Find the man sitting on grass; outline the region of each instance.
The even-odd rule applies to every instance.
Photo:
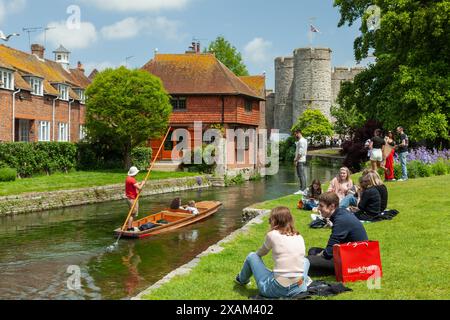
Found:
[[[310,262],[310,274],[318,276],[325,275],[335,275],[333,255],[333,246],[339,244],[344,244],[352,242],[368,241],[368,237],[365,229],[362,223],[351,213],[347,210],[339,207],[339,197],[334,192],[329,192],[319,196],[319,210],[323,218],[329,218],[332,223],[333,223],[332,232],[326,248],[313,248],[309,250],[309,255],[307,258]]]

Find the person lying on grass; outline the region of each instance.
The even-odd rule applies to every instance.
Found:
[[[310,281],[308,277],[309,261],[305,257],[305,246],[304,239],[295,228],[294,220],[289,209],[285,207],[278,207],[273,210],[270,216],[269,221],[271,228],[270,232],[267,234],[264,245],[259,249],[257,253],[252,253],[248,256],[240,273],[236,276],[235,281],[240,285],[246,285],[250,283],[250,279],[253,274],[261,296],[268,298],[283,298],[294,297],[302,293],[307,291],[307,286]],[[272,250],[274,264],[274,268],[273,272],[267,269],[262,259],[265,256]]]
[[[311,248],[308,253],[308,259],[310,263],[310,274],[319,276],[326,275],[335,275],[333,255],[333,245],[342,244],[352,242],[368,241],[368,237],[365,229],[362,223],[350,212],[347,209],[339,208],[339,203],[340,203],[338,195],[332,192],[328,192],[319,196],[319,210],[323,218],[329,218],[333,224],[332,233],[330,237],[326,248]]]

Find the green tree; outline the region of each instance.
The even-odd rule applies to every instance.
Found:
[[[334,124],[334,131],[339,135],[349,136],[352,140],[357,129],[363,126],[367,120],[363,114],[358,110],[356,106],[354,106],[349,109],[344,109],[337,105],[331,107],[331,114],[336,120]]]
[[[334,134],[332,125],[328,119],[324,116],[320,110],[316,110],[308,109],[300,117],[295,125],[293,126],[292,131],[300,129],[305,137],[311,138],[313,142],[325,142],[326,137],[330,137]]]
[[[205,52],[211,52],[215,54],[216,58],[220,61],[232,71],[235,75],[240,76],[248,76],[249,74],[247,68],[243,62],[242,56],[234,46],[222,36],[218,36],[216,40],[210,43],[208,49],[205,49]]]
[[[111,144],[118,144],[123,152],[125,169],[131,166],[131,153],[133,148],[145,144],[148,140],[161,137],[167,128],[172,109],[169,96],[165,90],[160,79],[143,70],[130,70],[122,67],[117,69],[108,69],[98,74],[86,92],[88,98],[86,108],[86,126],[90,140],[95,140],[99,137],[108,137]]]
[[[450,116],[450,0],[436,0],[432,1],[418,0],[335,0],[334,5],[339,8],[341,15],[339,26],[350,25],[361,19],[361,34],[354,42],[355,57],[359,62],[373,52],[377,62],[369,66],[367,70],[358,75],[353,83],[346,84],[347,88],[341,91],[338,101],[342,108],[349,111],[355,108],[368,119],[374,119],[383,123],[384,127],[393,129],[399,125],[404,126],[411,138],[417,140],[426,139],[432,141],[449,140]],[[381,10],[379,29],[370,29],[367,22],[372,18],[367,9],[372,5],[377,5]]]

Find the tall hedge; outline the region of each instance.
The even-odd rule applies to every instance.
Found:
[[[77,161],[77,145],[72,143],[50,142],[27,143],[21,142],[15,142],[13,143],[0,143],[0,163],[17,170],[18,175],[23,178],[32,176],[33,174],[44,173],[51,174],[58,171],[67,172],[75,168]]]

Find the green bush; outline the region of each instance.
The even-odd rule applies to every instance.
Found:
[[[239,173],[238,175],[232,178],[225,176],[225,185],[228,186],[237,185],[241,185],[245,183],[245,180],[242,174],[243,173]]]
[[[0,143],[0,161],[9,167],[16,169],[19,176],[23,178],[30,177],[35,174],[45,173],[50,174],[57,171],[67,172],[75,168],[77,157],[77,146],[71,143],[49,142],[28,143],[20,142],[12,143]]]
[[[421,161],[412,161],[407,164],[408,172],[408,177],[411,179],[419,178],[420,176],[419,168],[420,162]]]
[[[394,173],[395,179],[399,180],[400,179],[402,178],[402,168],[400,164],[395,164],[394,167]]]
[[[204,144],[202,148],[198,148],[192,151],[191,152],[191,164],[182,163],[182,169],[191,172],[197,172],[201,173],[210,174],[214,173],[217,165],[214,160],[214,164],[207,164],[204,159],[203,155],[207,154],[213,157],[215,156],[215,149],[214,145],[208,145]],[[203,158],[201,164],[195,164],[195,159],[199,157]]]
[[[448,174],[447,173],[447,166],[444,161],[443,159],[439,159],[436,163],[432,165],[432,170],[434,175],[440,176]]]
[[[77,144],[78,151],[77,160],[77,168],[78,170],[119,169],[123,169],[123,154],[119,147],[111,146],[100,140],[98,141],[89,141],[91,142],[84,141]]]
[[[432,166],[424,163],[423,162],[419,162],[418,167],[419,176],[422,177],[429,177],[433,175],[433,173]]]
[[[132,150],[132,155],[131,153],[132,161],[132,165],[137,167],[140,170],[148,170],[151,164],[152,156],[152,149],[147,147],[137,147]]]
[[[15,181],[17,177],[17,171],[16,169],[8,168],[0,168],[0,182],[4,182]]]
[[[280,161],[285,162],[293,162],[295,159],[295,150],[296,152],[295,138],[291,137],[288,138],[288,139],[279,143],[279,153]]]

